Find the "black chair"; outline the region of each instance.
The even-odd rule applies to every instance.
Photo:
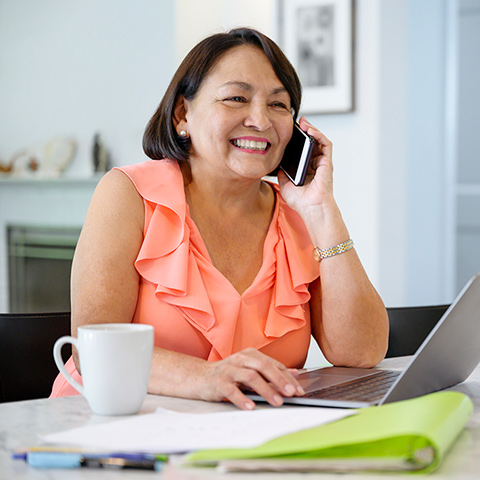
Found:
[[[389,342],[386,358],[392,357],[413,355],[443,315],[450,305],[438,305],[436,306],[405,307],[387,308],[390,329]]]
[[[69,312],[55,313],[0,314],[0,402],[6,402],[49,397],[53,382],[58,372],[53,356],[53,347],[55,342],[59,337],[70,334],[70,311]],[[66,346],[61,350],[65,362],[71,354],[71,347]]]

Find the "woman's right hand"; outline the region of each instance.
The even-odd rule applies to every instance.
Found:
[[[296,370],[287,369],[283,364],[253,348],[248,348],[219,361],[207,362],[204,366],[204,376],[198,379],[205,385],[201,396],[204,400],[217,401],[227,400],[241,409],[252,410],[256,404],[241,391],[242,386],[248,387],[263,397],[271,406],[279,406],[283,404],[282,396],[290,397],[305,395],[296,378]]]

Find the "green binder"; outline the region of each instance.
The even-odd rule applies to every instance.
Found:
[[[338,421],[279,437],[255,448],[202,450],[186,455],[184,465],[204,465],[216,466],[225,471],[413,471],[427,473],[436,469],[464,428],[473,410],[473,403],[466,394],[450,391],[443,391],[408,400],[358,410],[357,414]]]

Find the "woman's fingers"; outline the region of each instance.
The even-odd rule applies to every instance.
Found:
[[[303,130],[315,139],[315,147],[313,153],[313,157],[316,164],[312,166],[317,169],[323,157],[327,158],[331,163],[333,147],[333,144],[326,136],[310,123],[306,119],[305,117],[300,117],[300,125]]]
[[[302,116],[300,120],[300,125],[303,130],[310,135],[315,138],[317,144],[324,148],[324,154],[332,154],[332,148],[333,144],[325,135],[309,122],[306,118]]]
[[[237,383],[230,380],[226,380],[218,385],[219,397],[217,400],[227,400],[239,408],[243,410],[252,410],[256,407],[254,401],[247,397],[242,391],[239,387]]]
[[[257,371],[247,368],[239,368],[237,373],[238,383],[248,387],[261,396],[272,406],[280,406],[284,403],[282,397],[276,389],[263,378]],[[236,387],[246,399],[247,398],[240,389],[240,387]]]
[[[215,396],[218,400],[225,398],[242,409],[254,409],[254,403],[240,390],[242,385],[254,391],[265,399],[271,406],[279,406],[283,404],[282,396],[304,395],[303,390],[295,377],[294,371],[289,370],[279,362],[259,352],[255,349],[250,348],[231,356],[224,360],[214,363],[214,379],[216,383]]]
[[[292,374],[285,366],[276,360],[263,354],[256,349],[250,348],[238,353],[235,359],[241,362],[241,364],[250,370],[261,374],[261,378],[267,380],[275,390],[285,396],[292,396],[297,394],[301,395],[304,393],[299,384],[297,379]],[[256,376],[252,377],[256,380]]]

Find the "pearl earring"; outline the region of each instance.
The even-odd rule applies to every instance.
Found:
[[[179,133],[180,136],[184,138],[187,137],[187,132],[185,130],[181,130]]]

